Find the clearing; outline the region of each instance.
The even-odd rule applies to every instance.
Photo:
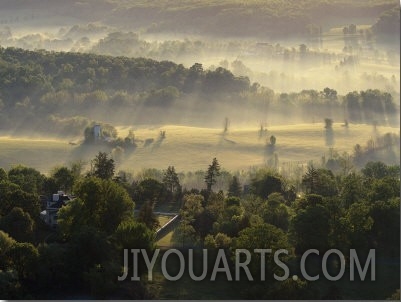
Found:
[[[117,161],[117,170],[124,170],[132,172],[138,172],[146,168],[165,169],[169,166],[175,166],[176,171],[188,171],[205,170],[215,156],[219,160],[221,167],[229,171],[246,170],[251,167],[263,166],[272,155],[267,152],[266,144],[272,134],[276,137],[276,144],[275,149],[280,163],[294,161],[307,163],[310,159],[319,161],[323,155],[328,155],[330,146],[339,152],[345,151],[352,153],[353,147],[358,143],[364,147],[367,141],[388,132],[399,134],[399,128],[379,126],[376,130],[371,125],[361,124],[350,124],[348,128],[343,127],[341,123],[333,123],[333,136],[330,143],[327,139],[323,123],[313,123],[279,126],[270,126],[261,136],[258,127],[240,128],[231,127],[227,133],[223,133],[223,129],[168,125],[164,126],[140,127],[121,126],[117,127],[120,137],[124,137],[128,133],[129,129],[133,129],[137,140],[137,148],[132,152],[125,152]],[[110,152],[111,148],[103,146],[89,146],[70,145],[68,140],[54,139],[38,139],[0,136],[0,167],[7,169],[16,164],[21,164],[35,168],[46,174],[57,165],[68,164],[75,160],[82,160],[88,163],[100,151]],[[160,139],[160,131],[165,131],[165,139]],[[149,138],[154,140],[149,144]]]

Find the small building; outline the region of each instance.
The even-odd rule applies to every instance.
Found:
[[[95,124],[97,125],[94,125],[93,129],[94,139],[95,141],[99,141],[102,137],[102,130],[100,125],[99,124]]]
[[[46,209],[40,213],[40,216],[43,221],[47,224],[52,227],[56,227],[57,225],[58,212],[61,207],[65,205],[74,198],[70,197],[72,196],[69,196],[62,191],[58,191],[57,193],[52,195],[52,197],[48,199],[46,207]]]

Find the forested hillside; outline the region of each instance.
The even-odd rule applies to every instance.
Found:
[[[203,190],[181,185],[182,178],[172,166],[153,174],[143,175],[116,174],[114,161],[105,153],[99,153],[92,161],[91,169],[84,173],[82,163],[56,167],[48,177],[31,167],[16,166],[8,170],[0,169],[0,191],[2,198],[0,206],[0,292],[3,299],[139,299],[188,298],[196,296],[202,298],[279,299],[375,299],[396,298],[399,284],[400,203],[399,190],[399,166],[389,166],[379,162],[369,162],[360,171],[334,172],[323,167],[310,165],[302,175],[300,186],[296,190],[293,178],[284,176],[271,169],[257,169],[246,175],[227,173],[216,158],[203,171]],[[165,280],[160,273],[160,261],[156,262],[152,281],[147,281],[147,271],[143,257],[139,257],[137,274],[142,280],[118,279],[123,273],[124,249],[140,248],[152,254],[158,246],[155,233],[160,223],[153,211],[154,207],[179,209],[180,220],[171,237],[170,248],[199,250],[204,247],[209,253],[206,278],[203,282],[190,281],[187,275],[175,282]],[[253,258],[248,268],[255,279],[249,283],[241,272],[241,281],[209,281],[217,251],[223,250],[229,260],[235,256],[235,249],[248,249]],[[45,224],[38,213],[46,207],[46,200],[61,188],[76,195],[58,211],[58,228],[52,228]],[[310,256],[307,265],[308,273],[319,272],[323,262],[333,277],[346,272],[340,280],[330,281],[322,275],[319,280],[309,280],[299,271],[302,254],[310,248],[321,255]],[[350,249],[354,249],[363,265],[368,254],[375,250],[375,261],[366,267],[365,274],[359,268],[354,282],[349,276],[352,266]],[[261,260],[255,249],[270,249],[274,252],[266,254],[266,279],[260,280]],[[334,249],[346,257],[347,262],[340,271],[336,256],[322,261],[323,254]],[[283,262],[295,277],[278,282],[272,274],[283,275]],[[272,254],[281,249],[287,249],[287,255],[281,258],[281,266],[274,265]],[[219,192],[215,189],[223,177],[230,181]],[[177,266],[170,256],[167,266],[171,273]],[[228,261],[227,269],[234,272],[234,261]],[[132,273],[134,266],[129,266],[127,272]],[[136,216],[133,211],[136,205],[139,210]],[[185,281],[185,292],[181,287]]]
[[[189,112],[189,118],[193,118],[192,122],[210,126],[220,125],[225,116],[229,116],[240,121],[256,124],[265,121],[283,123],[300,121],[309,122],[316,120],[321,121],[325,118],[333,118],[338,121],[359,122],[394,125],[398,123],[399,97],[377,89],[369,89],[361,92],[353,91],[341,97],[334,88],[287,93],[276,93],[272,90],[257,83],[251,83],[247,77],[233,75],[230,71],[220,67],[213,70],[204,70],[202,64],[196,63],[189,68],[169,61],[158,61],[142,58],[115,57],[89,54],[37,51],[30,51],[12,48],[1,48],[0,53],[0,105],[1,123],[3,131],[18,129],[23,133],[45,133],[49,135],[56,135],[60,134],[74,136],[81,135],[85,127],[93,121],[102,121],[116,124],[165,123],[174,123],[185,118],[184,112]],[[169,115],[162,115],[164,109],[172,109],[173,113]],[[248,114],[244,117],[239,108],[245,109]],[[210,115],[208,120],[199,119],[205,114]],[[291,121],[283,118],[292,113]]]
[[[222,37],[243,37],[247,36],[269,38],[275,38],[292,37],[310,34],[310,28],[314,25],[322,26],[326,29],[330,26],[349,20],[369,20],[371,24],[385,11],[398,6],[398,2],[389,0],[373,1],[346,1],[342,0],[330,1],[313,1],[309,0],[295,1],[264,1],[254,0],[245,2],[236,0],[214,1],[151,1],[147,0],[139,1],[104,0],[64,1],[41,1],[34,4],[25,3],[21,4],[9,0],[2,3],[3,9],[33,9],[41,14],[40,10],[46,11],[49,19],[53,15],[59,15],[63,18],[76,18],[90,22],[96,21],[122,28],[133,27],[144,30],[150,33],[165,33],[198,34]],[[394,31],[393,27],[385,30]]]
[[[400,5],[396,0],[64,0],[0,0],[0,299],[150,299],[349,300],[400,299]]]

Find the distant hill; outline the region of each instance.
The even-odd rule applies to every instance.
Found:
[[[271,38],[296,36],[309,34],[310,25],[315,24],[326,29],[334,24],[353,23],[362,19],[367,20],[369,24],[373,24],[383,12],[395,7],[399,7],[399,2],[391,0],[367,1],[362,0],[354,1],[341,0],[329,1],[302,0],[298,1],[265,1],[255,0],[247,1],[229,0],[219,1],[215,0],[201,1],[190,0],[182,1],[153,1],[145,0],[135,1],[113,0],[87,0],[73,1],[51,0],[21,1],[4,0],[0,5],[0,10],[15,10],[20,9],[40,11],[48,16],[71,17],[76,18],[84,22],[99,22],[125,29],[134,30],[142,29],[146,32],[153,33],[198,34],[202,35],[232,37],[256,37]]]

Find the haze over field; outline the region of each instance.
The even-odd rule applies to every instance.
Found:
[[[273,134],[277,139],[274,151],[277,156],[279,170],[285,170],[288,164],[301,165],[305,168],[311,160],[320,166],[322,157],[330,158],[332,152],[340,154],[344,152],[352,154],[357,143],[364,147],[369,140],[374,140],[387,133],[399,135],[399,129],[392,127],[379,127],[376,131],[372,126],[364,124],[359,125],[353,124],[346,128],[340,122],[333,125],[333,138],[329,145],[323,123],[314,124],[302,124],[270,127],[261,136],[257,127],[249,128],[237,128],[233,125],[227,133],[223,133],[222,129],[167,125],[147,127],[117,127],[118,132],[121,137],[128,135],[129,130],[134,130],[138,145],[135,150],[114,154],[118,170],[129,171],[136,174],[145,169],[157,169],[162,170],[171,165],[175,166],[177,171],[186,172],[204,170],[211,158],[215,157],[219,158],[222,166],[229,171],[248,171],[253,168],[263,166],[268,162],[274,161],[274,154],[268,150],[268,139]],[[99,145],[89,147],[69,144],[67,140],[54,139],[44,140],[25,138],[0,137],[0,166],[7,168],[19,163],[38,169],[48,175],[52,166],[68,165],[77,160],[83,160],[85,164],[85,169],[89,169],[91,159],[100,151],[112,152],[110,147]],[[385,158],[389,164],[397,164],[399,160],[398,149],[396,144],[390,153],[385,153]],[[166,131],[166,139],[159,140],[159,131]],[[152,141],[146,145],[146,140]]]
[[[399,19],[398,2],[389,0],[373,1],[298,1],[291,3],[284,1],[249,1],[245,4],[241,1],[92,1],[40,1],[21,3],[3,0],[0,6],[0,46],[34,50],[45,49],[53,52],[34,54],[5,50],[0,61],[7,70],[0,91],[1,135],[14,137],[51,138],[64,143],[50,143],[63,158],[76,146],[64,145],[66,141],[81,142],[84,137],[84,129],[96,123],[107,123],[119,129],[118,136],[124,137],[123,127],[133,128],[137,138],[150,125],[168,129],[168,138],[158,151],[159,167],[174,162],[169,145],[175,132],[182,133],[175,149],[195,148],[193,135],[200,134],[199,151],[205,161],[209,152],[229,158],[226,168],[233,169],[266,163],[259,149],[267,142],[240,139],[244,149],[228,150],[239,146],[234,143],[226,146],[227,155],[206,147],[222,130],[224,119],[231,121],[233,134],[239,135],[240,128],[258,129],[265,127],[269,132],[279,126],[305,124],[316,132],[307,140],[310,146],[299,147],[303,136],[312,133],[296,133],[293,125],[288,128],[295,137],[291,140],[278,137],[280,161],[295,160],[301,156],[302,160],[315,159],[328,152],[329,147],[312,140],[324,131],[319,124],[328,117],[338,125],[344,121],[374,125],[395,131],[399,124],[400,85],[399,28],[393,26]],[[152,166],[152,157],[147,150],[139,148],[124,161],[127,165]],[[201,162],[191,156],[181,169],[200,168]],[[3,146],[3,163],[9,167],[12,163],[11,150]],[[352,153],[352,146],[337,140],[334,148]],[[62,55],[59,51],[86,53],[90,56]],[[365,144],[370,132],[358,136],[358,143]],[[39,153],[37,161],[44,170],[49,169]],[[21,66],[31,75],[27,77],[19,71]],[[151,58],[162,63],[138,58]],[[27,88],[14,89],[22,84]],[[133,58],[129,62],[121,57]],[[23,154],[21,141],[21,149],[16,154]],[[49,155],[48,165],[53,165]],[[10,139],[11,146],[17,144]]]
[[[400,300],[400,2],[391,0],[0,0],[0,300],[99,299],[124,300],[154,299],[335,300]],[[184,264],[181,257],[166,257],[171,253],[184,253]],[[152,275],[145,254],[152,255]]]
[[[393,20],[378,21],[381,15],[396,7],[397,1],[338,1],[332,4],[326,2],[298,1],[291,5],[281,1],[273,1],[269,4],[250,0],[246,5],[236,1],[198,3],[189,1],[172,4],[162,1],[153,2],[99,1],[88,1],[71,1],[67,4],[61,1],[48,2],[40,1],[33,4],[18,5],[9,1],[4,1],[0,16],[0,42],[2,46],[12,46],[30,49],[46,49],[58,51],[76,51],[134,57],[142,56],[160,60],[171,60],[189,67],[198,62],[211,69],[220,66],[232,70],[234,74],[249,76],[252,82],[257,82],[278,92],[292,92],[304,89],[322,89],[328,86],[335,89],[340,93],[371,88],[385,89],[399,95],[399,30]],[[343,29],[353,24],[357,27],[348,34],[344,34]],[[263,18],[257,14],[269,14],[271,18]],[[307,48],[300,48],[303,43]]]

